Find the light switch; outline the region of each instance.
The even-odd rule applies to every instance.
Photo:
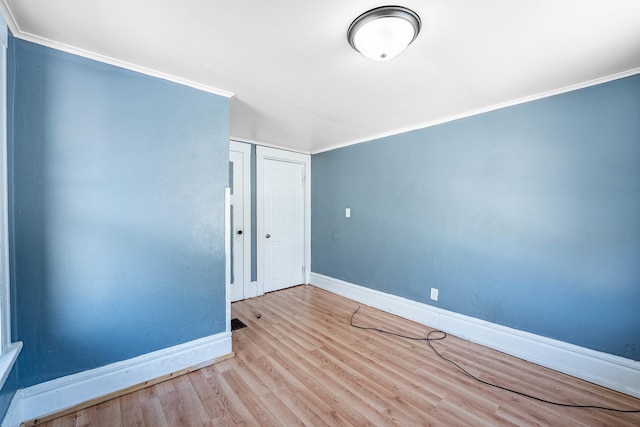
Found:
[[[350,218],[351,214],[351,210],[350,208],[346,208],[345,211],[345,216],[346,218]]]

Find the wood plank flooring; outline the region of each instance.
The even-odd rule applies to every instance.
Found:
[[[359,304],[314,287],[303,285],[232,304],[232,313],[248,326],[233,332],[233,347],[236,357],[147,388],[41,424],[48,427],[95,426],[279,426],[302,425],[325,426],[424,426],[534,426],[640,426],[640,413],[627,414],[588,409],[565,408],[541,403],[478,383],[435,355],[424,342],[405,340],[351,327],[348,320]],[[449,335],[446,340],[433,343],[443,355],[454,360],[482,379],[548,399],[570,403],[640,409],[640,400],[524,361]],[[363,305],[354,323],[423,337],[429,328]]]

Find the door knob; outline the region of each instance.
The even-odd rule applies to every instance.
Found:
[[[265,236],[267,239],[271,237],[271,235],[270,234],[266,234],[266,236]]]
[[[242,230],[238,230],[237,233],[238,235],[242,235],[243,233],[243,231]]]

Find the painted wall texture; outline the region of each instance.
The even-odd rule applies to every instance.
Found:
[[[459,313],[634,360],[640,360],[640,75],[399,135],[314,155],[312,159],[312,271]],[[430,287],[440,288],[439,302],[429,300]],[[351,218],[345,218],[344,208],[351,207]]]
[[[17,365],[14,364],[3,386],[0,390],[0,420],[3,420],[7,412],[13,398],[18,388],[17,379]]]
[[[20,388],[225,331],[224,189],[228,184],[228,138],[229,104],[225,98],[12,38],[9,53],[11,71],[9,101],[14,129],[9,138],[12,154],[13,267],[16,303],[14,313],[16,332],[14,339],[25,343],[17,364]]]
[[[7,78],[6,73],[7,69],[5,52],[8,46],[8,38],[9,34],[4,17],[0,12],[0,49],[2,49],[0,56],[0,81],[2,84],[0,90],[0,99],[3,101],[0,106],[0,117],[4,119],[6,115],[8,120],[0,122],[0,131],[3,135],[8,134],[9,130],[7,126],[10,119],[6,107],[5,92],[6,87],[5,84]],[[13,397],[17,390],[17,368],[15,363],[11,368],[9,373],[0,390],[0,420],[3,420]],[[9,164],[5,164],[0,168],[8,177],[10,173]],[[9,293],[11,297],[10,307],[14,307],[13,291],[10,280],[10,288]],[[8,222],[11,222],[11,216],[7,215]],[[9,210],[6,205],[2,208]],[[7,242],[10,236],[6,236]],[[9,268],[8,265],[3,268]],[[9,151],[9,146],[6,150]]]

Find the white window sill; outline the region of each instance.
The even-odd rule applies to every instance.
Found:
[[[10,344],[6,349],[5,353],[0,356],[0,388],[1,390],[23,346],[22,342],[16,342]]]

